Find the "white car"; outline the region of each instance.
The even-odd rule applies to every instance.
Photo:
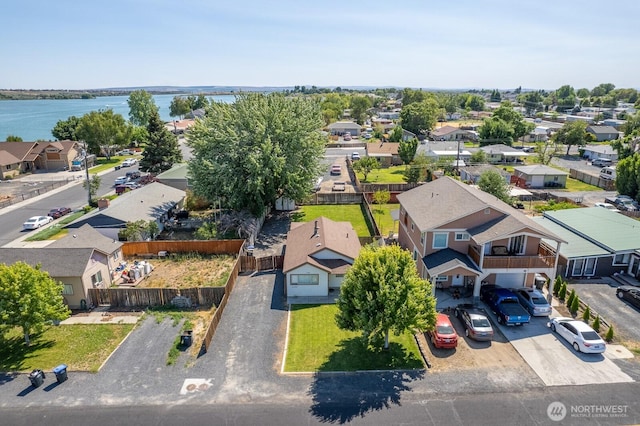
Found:
[[[117,178],[116,178],[114,182],[114,185],[121,185],[127,183],[130,179],[126,176],[121,176]]]
[[[552,331],[557,333],[570,343],[577,352],[592,353],[603,353],[606,349],[606,344],[602,338],[588,325],[582,321],[564,317],[557,317],[552,319],[548,324]]]
[[[122,167],[129,167],[135,165],[137,162],[137,160],[132,158],[133,159],[127,159],[122,163]]]
[[[23,230],[31,230],[39,228],[53,221],[53,218],[49,216],[35,216],[30,218],[25,222],[23,224]]]
[[[599,202],[595,203],[596,208],[597,207],[601,207],[615,212],[620,212],[620,210],[618,209],[613,205],[609,203],[603,202]]]

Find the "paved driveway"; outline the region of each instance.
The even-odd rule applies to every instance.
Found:
[[[546,325],[549,318],[541,317],[532,317],[531,323],[521,326],[512,327],[497,325],[520,355],[538,375],[547,386],[574,385],[580,385],[602,383],[611,383],[630,382],[635,381],[620,369],[614,362],[605,355],[576,353],[566,341],[554,333]],[[552,316],[560,316],[555,309]],[[495,316],[491,313],[495,324],[497,322]]]

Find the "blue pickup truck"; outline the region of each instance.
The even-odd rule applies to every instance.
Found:
[[[483,293],[482,292],[483,299],[492,311],[496,314],[498,322],[501,324],[510,325],[522,325],[530,322],[530,314],[520,304],[517,296],[512,292],[503,288],[494,288]]]

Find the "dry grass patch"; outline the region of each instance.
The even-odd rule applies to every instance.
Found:
[[[201,255],[178,255],[167,258],[150,260],[150,262],[154,269],[146,280],[143,280],[137,287],[150,288],[185,288],[219,286],[224,286],[232,270],[236,257],[228,255],[209,256]]]

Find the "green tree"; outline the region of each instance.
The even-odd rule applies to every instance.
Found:
[[[501,100],[501,95],[498,89],[493,89],[490,95],[490,101],[493,102],[500,102]]]
[[[146,241],[155,239],[159,233],[159,228],[156,222],[152,220],[147,222],[143,220],[140,220],[135,222],[128,222],[125,229],[120,232],[120,236],[124,237],[128,241]]]
[[[101,177],[97,174],[93,174],[89,180],[84,180],[82,184],[84,189],[88,190],[91,200],[94,199],[100,187],[101,183]],[[94,203],[89,203],[92,204]]]
[[[87,143],[89,151],[97,155],[103,154],[109,160],[114,152],[129,145],[131,138],[133,128],[125,122],[124,118],[119,114],[114,114],[112,109],[101,111],[93,111],[87,114],[83,115],[76,130],[76,136]]]
[[[569,155],[570,148],[574,145],[579,146],[583,146],[588,142],[593,140],[593,136],[589,133],[586,133],[587,123],[581,120],[575,120],[577,121],[568,122],[563,125],[561,129],[552,136],[553,142],[567,145],[566,155]]]
[[[369,173],[374,170],[380,168],[380,165],[376,158],[367,156],[366,156],[353,163],[353,171],[361,173],[364,175],[364,181],[366,181]]]
[[[372,105],[371,99],[369,96],[357,95],[352,97],[351,96],[350,106],[351,112],[351,116],[358,124],[362,125],[366,121],[367,115],[367,111]]]
[[[75,116],[71,116],[66,120],[59,120],[55,126],[52,130],[52,136],[58,140],[68,140],[77,141],[78,139],[76,132],[80,122],[80,118]]]
[[[64,301],[62,294],[63,286],[60,282],[53,280],[47,272],[41,270],[39,266],[33,267],[23,262],[18,262],[12,265],[0,264],[0,325],[4,327],[20,327],[24,335],[26,345],[30,345],[30,335],[35,332],[41,332],[50,321],[60,321],[69,317],[70,312]]]
[[[436,314],[435,303],[430,282],[419,277],[415,263],[410,252],[395,245],[380,247],[364,247],[352,266],[346,274],[337,303],[338,307],[336,322],[341,329],[353,331],[361,331],[365,340],[372,347],[389,349],[389,332],[397,336],[408,330],[412,332],[432,329],[435,325]]]
[[[418,144],[418,140],[415,138],[413,138],[405,141],[403,140],[400,141],[398,149],[398,153],[404,164],[409,164],[414,158],[417,150]]]
[[[243,94],[237,96],[234,104],[212,103],[205,118],[197,121],[191,129],[188,144],[192,149],[194,157],[189,163],[189,172],[195,194],[211,202],[222,200],[226,207],[238,210],[247,209],[258,216],[269,205],[274,205],[279,196],[298,201],[304,200],[308,195],[321,171],[321,160],[324,154],[324,139],[320,132],[323,125],[319,101],[315,98],[303,97],[286,97],[281,93],[261,94]]]
[[[510,101],[505,101],[493,112],[492,117],[498,118],[503,120],[513,128],[513,139],[516,140],[526,135],[533,130],[535,124],[525,121],[521,113],[515,110]]]
[[[389,134],[389,141],[392,142],[400,142],[402,141],[403,131],[402,127],[398,125],[396,125],[391,131]]]
[[[563,283],[562,277],[559,274],[554,281],[553,294],[557,296],[558,296],[560,289]]]
[[[473,164],[485,164],[488,162],[487,155],[484,150],[478,150],[472,154],[470,158],[470,162]]]
[[[548,165],[551,161],[554,156],[558,153],[558,145],[551,139],[544,142],[537,143],[534,151],[536,155],[536,161],[541,164]]]
[[[147,135],[146,146],[140,161],[140,170],[154,174],[158,174],[169,169],[176,163],[182,161],[182,154],[178,144],[177,137],[166,128],[161,120],[157,111],[149,117],[147,129]]]
[[[592,328],[595,330],[593,331],[600,332],[601,320],[599,315],[597,315],[592,325]]]
[[[568,85],[564,85],[555,91],[555,94],[557,110],[563,112],[568,110],[572,110],[577,104],[577,99],[574,88]]]
[[[563,282],[558,293],[558,299],[563,300],[565,300],[567,290],[567,286],[566,282]]]
[[[13,135],[8,135],[6,138],[6,142],[23,142],[23,140],[21,137]]]
[[[321,104],[322,114],[325,124],[329,124],[336,121],[342,117],[344,110],[348,108],[350,100],[347,95],[336,93],[330,93],[322,98]]]
[[[411,104],[423,102],[432,96],[429,93],[425,92],[420,89],[418,90],[408,88],[404,88],[402,92],[402,100],[403,108]]]
[[[131,92],[127,102],[130,110],[129,113],[129,118],[130,122],[137,126],[147,127],[151,118],[154,114],[158,114],[159,110],[152,95],[145,90],[142,89]]]
[[[616,188],[620,194],[628,195],[636,200],[638,197],[640,181],[640,153],[636,153],[631,156],[625,158],[619,161],[616,167]]]
[[[190,101],[186,98],[182,96],[175,96],[172,100],[169,107],[170,111],[170,117],[178,117],[182,118],[183,116],[191,111],[191,105]]]
[[[497,117],[490,117],[492,118],[485,119],[478,129],[478,135],[480,139],[480,146],[485,146],[495,144],[504,144],[510,146],[512,145],[514,138],[514,129],[509,123]]]
[[[543,97],[541,91],[533,91],[522,94],[518,96],[518,101],[524,106],[525,110],[525,115],[530,117],[543,110]]]
[[[587,304],[585,311],[583,313],[582,318],[584,322],[588,324],[590,322],[590,318],[591,314],[590,308]]]
[[[611,342],[613,341],[614,335],[614,328],[610,323],[609,328],[605,336],[605,340],[610,343]]]
[[[482,173],[478,182],[478,187],[483,191],[491,194],[505,202],[510,203],[509,186],[503,176],[496,170],[488,170]]]
[[[586,88],[581,88],[576,91],[576,96],[582,99],[587,98],[590,96],[590,91]]]
[[[483,97],[479,95],[475,94],[470,94],[465,97],[464,105],[461,105],[462,108],[468,109],[472,111],[483,111],[485,106],[485,101]]]
[[[195,96],[191,104],[191,110],[203,109],[207,107],[209,105],[209,101],[207,97],[203,94],[198,94],[196,98]]]
[[[408,106],[404,106],[400,114],[402,128],[411,132],[417,135],[426,135],[435,125],[437,121],[437,117],[439,112],[439,108],[437,103],[434,99],[430,98],[420,102],[412,103]]]
[[[570,308],[576,295],[575,289],[571,289],[571,290],[568,297],[566,301],[566,306]]]
[[[579,308],[579,296],[576,294],[573,299],[570,306],[570,312],[574,315],[576,314]]]

